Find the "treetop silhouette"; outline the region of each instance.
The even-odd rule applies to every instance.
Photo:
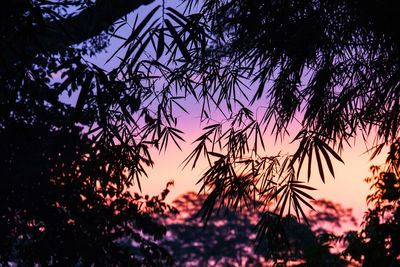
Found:
[[[178,110],[186,112],[184,101],[192,97],[201,107],[201,121],[206,124],[185,164],[194,168],[202,156],[211,164],[199,181],[209,193],[201,211],[203,219],[208,220],[214,208],[227,206],[233,208],[262,201],[265,205],[265,215],[258,225],[260,240],[267,236],[271,225],[267,217],[272,214],[281,217],[288,212],[306,218],[302,206],[310,206],[312,188],[305,184],[311,178],[312,162],[316,162],[321,179],[325,181],[328,172],[334,176],[334,166],[346,144],[357,138],[375,137],[373,158],[386,146],[398,143],[399,77],[399,33],[395,23],[398,6],[396,1],[325,1],[244,1],[186,0],[181,7],[173,8],[164,1],[31,1],[21,0],[1,10],[0,73],[1,96],[0,135],[10,141],[2,151],[2,169],[7,170],[8,197],[18,200],[13,212],[17,213],[26,211],[17,187],[17,176],[35,182],[39,177],[63,187],[62,175],[69,173],[81,182],[78,188],[88,187],[97,196],[121,197],[135,183],[140,187],[140,178],[146,175],[146,166],[154,166],[149,148],[167,149],[171,142],[178,146],[185,139],[176,115]],[[289,125],[300,125],[292,140],[299,145],[294,154],[284,153],[269,155],[264,141],[267,134],[274,134],[276,138],[288,136]],[[124,44],[111,56],[121,61],[109,72],[90,62],[88,55],[95,55],[108,46],[111,37],[122,39]],[[129,21],[126,15],[140,6],[151,2],[158,4],[141,19]],[[63,149],[71,148],[64,137],[68,133],[73,134],[76,153],[66,158]],[[77,103],[70,105],[60,100],[60,95],[77,95]],[[129,36],[119,36],[119,28],[129,24],[133,26]],[[25,141],[12,138],[22,131],[28,135]],[[60,83],[50,79],[54,74],[61,75]],[[42,139],[55,146],[40,146]],[[38,151],[29,148],[29,144],[37,144]],[[21,224],[34,220],[34,213]],[[223,119],[215,122],[217,112]],[[47,193],[38,189],[46,200]],[[14,213],[7,219],[15,220]],[[44,154],[36,155],[43,148]]]

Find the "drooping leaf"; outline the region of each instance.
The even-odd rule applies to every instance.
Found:
[[[159,35],[158,38],[158,42],[157,46],[156,55],[157,61],[163,54],[165,45],[164,34],[164,29],[160,29]]]
[[[317,163],[319,172],[321,178],[323,183],[325,183],[325,179],[322,163],[321,158],[319,152],[318,146],[316,145],[314,145],[314,147],[316,158]]]
[[[175,28],[167,18],[165,21],[165,23],[174,40],[178,46],[180,51],[187,61],[190,61],[190,55],[186,47],[182,41]]]
[[[122,46],[118,48],[106,62],[107,63],[124,47],[125,47],[130,43],[136,39],[147,24],[161,6],[159,5],[158,5],[150,11],[147,15],[136,28],[134,28],[131,34],[122,45]]]
[[[93,72],[90,72],[86,74],[86,77],[81,89],[75,108],[74,115],[74,120],[76,120],[79,116],[82,111],[83,106],[90,89],[91,84],[94,76]]]

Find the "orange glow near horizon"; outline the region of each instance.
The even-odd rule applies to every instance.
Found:
[[[344,164],[333,159],[335,174],[335,178],[332,177],[326,169],[325,185],[321,180],[315,160],[313,164],[312,173],[309,185],[317,189],[310,194],[316,199],[326,199],[340,204],[346,208],[352,208],[354,216],[360,225],[364,214],[367,210],[366,197],[370,193],[369,189],[370,185],[364,182],[365,177],[370,176],[369,167],[374,164],[379,165],[384,163],[385,155],[383,151],[379,157],[373,161],[369,161],[370,154],[365,153],[366,149],[364,143],[360,141],[350,148],[345,148],[342,157]],[[179,196],[189,191],[198,191],[201,185],[196,185],[202,174],[207,167],[207,163],[203,160],[192,170],[190,165],[183,169],[182,163],[194,147],[192,143],[200,134],[201,126],[187,122],[184,126],[185,134],[184,138],[186,142],[182,144],[182,152],[173,144],[164,152],[158,153],[154,153],[154,159],[155,165],[153,169],[148,169],[148,178],[142,178],[141,182],[143,194],[155,195],[161,192],[165,187],[168,181],[173,180],[175,184],[167,198],[170,203]],[[275,144],[274,136],[265,138],[265,143],[268,153],[274,154],[280,151],[286,153],[293,152],[297,144],[289,144],[290,138],[285,142]],[[301,176],[305,176],[306,174],[302,172]],[[303,177],[303,181],[307,179]]]

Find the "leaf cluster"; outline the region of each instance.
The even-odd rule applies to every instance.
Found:
[[[371,170],[372,176],[365,179],[366,182],[371,183],[371,188],[372,192],[367,198],[367,203],[372,205],[365,214],[361,231],[351,231],[346,234],[332,239],[333,242],[338,241],[345,243],[345,249],[343,255],[365,266],[370,266],[378,264],[382,264],[388,266],[394,266],[399,264],[400,246],[399,241],[400,205],[399,207],[400,192],[399,190],[400,186],[397,162],[398,162],[397,145],[392,145],[383,169],[379,166],[371,166]]]
[[[319,175],[325,181],[326,165],[330,174],[334,175],[333,158],[342,162],[338,152],[357,137],[376,137],[375,156],[385,145],[397,144],[399,127],[398,119],[399,93],[399,32],[395,25],[398,4],[393,0],[382,6],[377,0],[359,1],[290,1],[190,0],[185,2],[185,10],[169,7],[164,1],[140,19],[136,17],[131,24],[126,15],[101,35],[97,30],[84,37],[68,20],[109,2],[105,1],[21,1],[22,5],[2,10],[0,53],[1,134],[10,136],[20,127],[43,127],[50,133],[61,131],[77,131],[85,144],[84,153],[77,153],[91,167],[79,169],[95,193],[117,198],[135,183],[140,187],[140,178],[146,175],[146,167],[153,165],[150,149],[166,150],[171,142],[178,146],[184,139],[178,124],[179,112],[187,113],[184,100],[192,100],[200,106],[200,121],[208,124],[185,163],[195,167],[201,156],[208,160],[210,166],[201,179],[202,190],[210,192],[201,211],[204,220],[208,221],[214,208],[249,206],[260,200],[265,204],[264,213],[278,222],[286,213],[305,218],[303,204],[309,207],[312,197],[306,192],[313,189],[302,182],[310,179],[313,160],[317,164]],[[282,138],[289,135],[289,126],[298,123],[300,127],[293,141],[299,144],[295,154],[269,155],[263,139],[269,133]],[[111,56],[120,62],[114,69],[107,71],[89,61],[85,54],[95,54],[104,48],[109,37],[123,39],[123,45]],[[274,228],[266,218],[258,224],[260,240]],[[95,35],[94,42],[81,46],[69,41],[73,35],[82,42]],[[77,96],[77,101],[72,104],[61,103],[61,95]],[[129,36],[121,36],[118,31],[126,25],[133,25]],[[5,158],[14,165],[12,148]],[[301,170],[307,161],[308,169],[304,180]],[[58,34],[64,37],[57,40],[49,38]],[[55,81],[49,78],[60,75],[60,81]],[[255,112],[250,105],[259,106]],[[58,29],[50,35],[49,29]],[[224,118],[215,123],[217,116]]]
[[[16,263],[20,265],[96,265],[100,266],[173,264],[169,253],[154,241],[164,237],[165,227],[154,219],[154,215],[175,208],[165,203],[168,188],[160,196],[150,197],[128,191],[135,182],[140,187],[139,179],[146,175],[145,168],[153,164],[148,147],[155,142],[146,141],[147,136],[155,130],[161,137],[177,133],[168,128],[169,132],[160,127],[150,128],[150,121],[147,128],[139,127],[137,123],[152,115],[142,105],[141,95],[152,89],[142,84],[140,76],[129,82],[119,80],[116,72],[108,72],[89,62],[85,55],[90,51],[99,52],[103,47],[93,43],[88,46],[70,46],[56,54],[42,44],[41,36],[52,37],[48,33],[50,23],[68,29],[69,17],[91,8],[94,3],[78,1],[21,1],[25,4],[2,9],[1,47],[0,82],[0,120],[1,160],[0,167],[2,175],[0,217],[1,230],[0,255],[1,266]],[[66,95],[76,99],[72,105],[64,103]],[[132,118],[137,113],[139,118]]]
[[[263,214],[258,208],[252,209],[243,208],[240,212],[231,210],[225,213],[215,211],[209,221],[207,227],[202,227],[201,221],[197,214],[207,196],[203,194],[199,195],[194,192],[189,192],[174,200],[174,204],[180,212],[178,216],[166,214],[162,216],[165,221],[168,233],[166,238],[162,240],[162,244],[169,248],[176,260],[176,264],[180,266],[219,265],[276,266],[287,264],[298,266],[319,266],[324,265],[345,266],[345,262],[339,259],[338,255],[330,254],[328,245],[318,239],[314,232],[305,224],[298,223],[294,218],[288,217],[282,220],[282,226],[279,247],[277,244],[271,245],[270,240],[265,240],[256,248],[255,243],[255,237],[254,228]],[[328,209],[325,213],[333,215]],[[262,202],[256,203],[262,206]],[[289,244],[285,243],[286,238]]]

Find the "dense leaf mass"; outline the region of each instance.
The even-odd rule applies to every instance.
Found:
[[[195,141],[195,147],[183,165],[195,167],[202,156],[209,162],[209,168],[200,179],[202,190],[209,192],[200,213],[206,222],[215,208],[249,206],[259,201],[265,205],[265,214],[257,225],[259,242],[274,233],[273,221],[266,220],[271,213],[279,219],[287,213],[306,218],[303,205],[311,207],[308,182],[314,161],[324,182],[328,172],[334,177],[334,161],[342,161],[340,153],[354,138],[375,138],[375,156],[387,145],[397,144],[398,138],[400,33],[396,24],[399,7],[398,1],[358,0],[296,1],[188,0],[176,9],[161,1],[140,18],[126,15],[152,0],[131,1],[127,0],[68,1],[20,0],[1,10],[0,39],[0,134],[2,138],[1,165],[6,198],[15,199],[16,206],[2,206],[2,219],[7,226],[19,218],[26,218],[15,224],[41,229],[32,240],[38,241],[49,227],[42,226],[46,220],[37,218],[24,205],[30,206],[29,189],[53,200],[40,202],[68,214],[69,208],[81,210],[80,205],[92,199],[89,195],[100,196],[99,204],[106,212],[120,197],[139,207],[136,196],[124,195],[133,184],[140,186],[140,178],[146,175],[146,167],[153,166],[150,150],[166,150],[171,143],[179,146],[184,139],[177,121],[181,114],[188,111],[184,101],[195,102],[200,108],[200,121],[205,124],[204,131]],[[295,129],[293,142],[299,145],[294,153],[270,154],[265,142],[266,135],[275,134],[277,138],[290,135],[290,126]],[[92,62],[89,56],[96,55],[108,46],[110,38],[122,40],[122,46],[109,58],[117,62],[115,67],[107,71]],[[71,182],[73,206],[63,207],[63,194],[54,195],[41,187],[55,187],[62,191]],[[17,227],[5,240],[22,241],[25,232]],[[161,199],[154,210],[158,212],[168,208]],[[128,36],[119,34],[124,27],[132,27]],[[49,253],[47,258],[34,261],[51,263]],[[13,249],[8,249],[5,256],[17,252]],[[158,237],[158,230],[148,232]],[[68,97],[73,104],[64,103]],[[139,217],[148,215],[138,212]]]
[[[367,198],[367,203],[372,205],[365,214],[361,231],[352,231],[335,239],[346,242],[346,246],[343,255],[365,266],[381,265],[390,266],[395,266],[400,264],[400,203],[400,189],[398,142],[391,145],[386,162],[384,166],[371,166],[370,169],[372,176],[365,179],[366,182],[370,183],[372,192]]]
[[[156,221],[153,215],[173,208],[164,202],[168,188],[159,196],[149,198],[127,190],[133,184],[133,178],[144,174],[144,167],[152,164],[145,143],[134,144],[116,139],[116,134],[120,129],[110,125],[110,119],[120,116],[109,109],[116,100],[107,98],[107,94],[115,92],[107,88],[101,96],[102,88],[98,87],[96,96],[92,91],[94,84],[108,83],[108,79],[100,69],[85,60],[83,56],[98,53],[108,44],[108,38],[104,32],[89,29],[89,37],[98,37],[87,40],[76,31],[77,21],[91,23],[84,18],[96,11],[99,17],[106,1],[93,2],[89,1],[20,1],[1,9],[0,51],[0,169],[1,175],[0,198],[0,265],[17,264],[23,266],[41,265],[84,266],[129,266],[163,264],[172,264],[170,254],[155,243],[165,234],[166,228]],[[78,90],[82,91],[76,105],[65,104],[66,95],[73,95]],[[132,101],[125,99],[132,112],[137,111],[138,100],[133,96]],[[117,83],[110,84],[110,88],[119,88]],[[107,23],[113,23],[120,15],[115,18]],[[126,90],[117,94],[129,94]],[[123,14],[133,9],[126,9]]]
[[[201,17],[209,39],[207,49],[190,49],[191,60],[179,67],[188,75],[194,70],[199,71],[196,75],[197,86],[200,90],[199,98],[203,99],[206,107],[211,102],[217,106],[226,105],[228,114],[223,122],[205,127],[203,135],[196,140],[198,145],[187,160],[196,162],[202,153],[213,157],[209,169],[201,179],[205,189],[211,190],[203,209],[203,218],[207,220],[213,208],[223,203],[234,207],[239,203],[248,203],[258,197],[269,204],[275,200],[276,208],[272,211],[282,213],[284,209],[293,207],[293,212],[298,216],[302,214],[301,204],[307,204],[311,196],[304,191],[308,188],[298,181],[305,178],[299,170],[308,163],[307,180],[311,177],[312,161],[316,162],[320,176],[325,182],[326,168],[334,176],[333,159],[342,161],[337,153],[357,138],[373,138],[375,142],[373,157],[380,153],[384,146],[394,144],[398,141],[399,91],[399,32],[394,22],[400,7],[396,1],[285,1],[195,1],[188,1],[188,6],[199,4]],[[277,137],[292,134],[293,126],[298,126],[298,131],[293,141],[298,143],[297,151],[292,155],[265,155],[259,148],[264,148],[263,137],[269,128]],[[270,224],[260,222],[259,227],[260,233],[268,231]],[[208,119],[211,112],[203,111],[204,118]],[[258,105],[254,113],[249,104]]]
[[[171,251],[178,266],[207,266],[211,265],[222,266],[271,266],[274,262],[278,265],[287,266],[347,266],[348,262],[340,258],[338,254],[331,253],[325,237],[332,229],[332,224],[339,228],[348,220],[352,220],[351,211],[344,209],[338,204],[323,200],[319,200],[314,203],[317,208],[316,212],[309,213],[310,225],[300,223],[293,217],[289,216],[284,218],[276,230],[279,234],[277,242],[278,246],[268,246],[269,239],[256,246],[254,228],[262,213],[260,210],[243,208],[240,212],[227,210],[223,212],[215,211],[206,228],[197,215],[201,207],[206,195],[199,195],[193,192],[189,192],[175,199],[174,204],[180,211],[179,215],[168,216],[168,214],[162,216],[167,227],[167,236],[160,242]],[[318,228],[318,235],[313,230]],[[288,248],[285,241],[290,243]]]
[[[302,117],[301,124],[306,130],[315,132],[327,139],[339,144],[348,138],[360,133],[367,135],[371,130],[370,126],[377,125],[379,140],[390,142],[396,140],[398,129],[396,107],[398,103],[398,81],[399,33],[394,26],[393,22],[399,7],[396,1],[389,1],[384,4],[379,1],[211,1],[203,3],[203,13],[215,37],[214,57],[226,60],[226,65],[247,77],[258,86],[253,99],[261,98],[267,107],[263,120],[270,121],[272,118],[278,132],[285,131],[286,126],[300,113]]]
[[[5,265],[10,261],[22,265],[31,265],[39,263],[43,265],[93,265],[110,266],[118,264],[127,265],[156,262],[169,259],[168,252],[160,248],[154,243],[142,236],[142,232],[157,239],[161,238],[165,232],[165,227],[156,223],[148,213],[152,211],[157,212],[156,207],[149,202],[158,203],[162,200],[155,198],[146,202],[140,195],[133,196],[129,193],[118,194],[115,185],[100,168],[104,165],[81,153],[90,153],[90,139],[79,134],[79,128],[50,130],[48,126],[36,123],[29,125],[8,125],[7,132],[3,130],[0,137],[2,141],[1,150],[2,185],[0,190],[1,210],[1,242],[0,261]],[[107,184],[95,190],[90,180],[97,172]],[[132,246],[130,239],[141,246]],[[145,211],[147,205],[149,210]]]

